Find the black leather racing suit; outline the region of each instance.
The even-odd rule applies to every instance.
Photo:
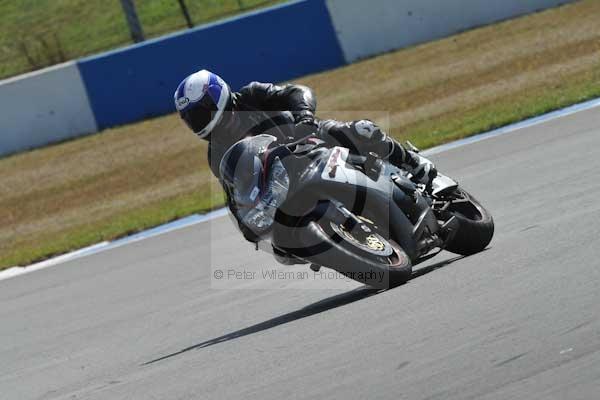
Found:
[[[395,165],[406,168],[411,171],[418,167],[422,159],[414,153],[405,149],[397,142],[385,134],[373,122],[365,120],[349,122],[315,119],[316,100],[311,89],[301,85],[292,85],[278,86],[273,84],[253,82],[232,95],[231,111],[226,112],[222,120],[207,138],[209,142],[208,156],[211,169],[214,175],[219,177],[219,165],[223,155],[233,144],[247,136],[268,133],[277,136],[284,141],[296,141],[315,131],[318,137],[334,147],[336,145],[346,147],[357,153],[363,154],[372,151],[383,157],[387,157]]]

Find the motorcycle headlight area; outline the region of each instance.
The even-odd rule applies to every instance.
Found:
[[[269,173],[264,185],[264,189],[256,206],[250,210],[243,219],[243,223],[251,229],[259,231],[263,231],[271,227],[274,221],[276,211],[283,203],[286,200],[289,188],[289,175],[278,157],[276,158],[271,165]]]

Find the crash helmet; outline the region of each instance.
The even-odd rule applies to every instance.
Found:
[[[194,132],[201,138],[205,138],[210,135],[214,128],[222,121],[227,110],[231,110],[232,106],[232,95],[231,90],[227,83],[219,76],[207,70],[201,70],[188,76],[178,86],[174,94],[175,105],[181,117],[190,129]]]

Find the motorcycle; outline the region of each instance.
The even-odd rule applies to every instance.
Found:
[[[439,174],[429,187],[412,182],[410,173],[395,166],[373,153],[358,155],[344,147],[315,145],[300,142],[287,146],[285,156],[267,157],[264,166],[266,173],[264,177],[265,195],[259,200],[252,199],[257,205],[241,219],[245,227],[269,233],[259,239],[269,244],[278,260],[284,260],[286,264],[308,264],[315,272],[324,267],[335,270],[349,278],[376,288],[389,288],[403,283],[411,278],[412,267],[445,250],[461,255],[470,255],[484,250],[491,241],[494,233],[494,223],[491,215],[478,200],[447,175]],[[238,178],[222,178],[222,183],[239,192],[253,193],[253,186],[241,187]],[[268,144],[278,139],[268,135],[260,135],[246,140],[263,141]],[[231,209],[237,209],[233,195],[229,200]],[[419,151],[409,143],[413,151]]]

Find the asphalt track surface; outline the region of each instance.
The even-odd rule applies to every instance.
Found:
[[[0,399],[280,399],[284,398],[407,399],[597,399],[600,387],[600,113],[590,110],[522,130],[441,153],[433,157],[441,171],[456,178],[491,210],[496,220],[496,235],[488,251],[461,260],[446,252],[418,268],[412,281],[379,294],[350,281],[337,282],[338,289],[306,289],[323,283],[278,282],[278,289],[260,289],[270,282],[214,280],[215,271],[276,267],[268,254],[256,252],[244,241],[225,217],[0,282]]]

